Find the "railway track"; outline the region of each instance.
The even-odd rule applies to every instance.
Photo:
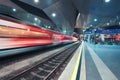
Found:
[[[76,44],[72,46],[67,49],[65,49],[65,50],[58,53],[43,60],[38,63],[30,68],[25,70],[21,72],[16,74],[15,76],[5,80],[57,80],[60,74],[64,69],[67,64],[71,58],[73,54],[80,44]]]

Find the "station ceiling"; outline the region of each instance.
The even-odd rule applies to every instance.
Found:
[[[81,28],[83,27],[84,29],[88,28],[93,27],[97,28],[103,26],[116,25],[120,25],[120,0],[16,0],[22,2],[23,2],[37,8],[37,9],[42,10],[43,10],[48,17],[58,26],[63,28],[65,30],[72,32],[74,27]],[[14,0],[7,0],[10,1],[16,1]],[[35,13],[34,10],[33,13]],[[30,9],[29,7],[28,9]]]

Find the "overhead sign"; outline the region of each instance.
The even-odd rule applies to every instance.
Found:
[[[96,35],[98,33],[102,34],[100,33],[104,34],[115,33],[120,33],[120,29],[110,29],[108,30],[97,30],[95,31]]]

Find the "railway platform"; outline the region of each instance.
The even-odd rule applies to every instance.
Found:
[[[120,46],[114,45],[95,45],[84,42],[83,42],[78,49],[67,66],[60,77],[59,76],[59,80],[120,80],[120,61],[119,63],[120,59],[120,53],[119,55],[120,49],[119,51],[120,47]]]

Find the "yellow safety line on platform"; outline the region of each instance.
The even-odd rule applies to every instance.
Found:
[[[80,49],[77,60],[74,70],[72,76],[71,80],[76,80],[77,73],[79,65],[82,52],[82,46],[81,44]]]

